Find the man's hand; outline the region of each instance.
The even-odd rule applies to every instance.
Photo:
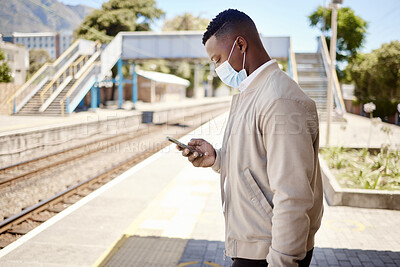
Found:
[[[183,149],[178,146],[177,147],[178,150],[182,151],[182,155],[189,158],[187,159],[196,167],[211,167],[214,163],[216,159],[216,157],[214,149],[212,145],[206,141],[202,139],[193,139],[187,144],[190,146],[195,150],[204,154],[201,158],[197,152],[191,153],[189,149]]]

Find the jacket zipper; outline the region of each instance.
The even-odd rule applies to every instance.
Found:
[[[224,187],[224,197],[225,209],[224,213],[225,221],[225,232],[227,228],[228,229],[228,189],[229,189],[228,182],[228,175],[224,174],[225,176],[226,189],[226,191]],[[240,94],[234,103],[233,101],[232,104],[229,116],[229,119],[233,119],[232,117],[232,113],[236,113],[237,105],[238,107],[238,102],[240,99]],[[228,135],[227,138],[225,145],[227,146],[228,145],[232,129],[230,129],[229,137]],[[225,261],[227,256],[226,253],[226,247],[223,252],[223,260]],[[225,233],[225,244],[227,240],[226,241],[227,238]],[[231,120],[228,120],[228,123],[232,123]],[[228,150],[227,148],[226,151]]]
[[[231,182],[227,180],[229,180],[228,174],[225,173],[225,174],[226,191],[224,187],[224,195],[225,211],[225,232],[228,228],[228,207],[230,191],[229,182]],[[235,103],[234,109],[236,112],[236,110],[240,97],[240,95]],[[224,262],[226,259],[226,249],[225,247],[223,256]],[[228,145],[231,133],[230,131],[227,142],[226,141],[226,146]],[[227,237],[225,233],[225,245],[227,242]],[[226,151],[228,151],[231,149],[226,148]],[[231,123],[233,122],[229,121],[227,122]]]

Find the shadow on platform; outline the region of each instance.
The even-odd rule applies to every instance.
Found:
[[[224,242],[218,241],[187,239],[173,238],[153,236],[125,236],[119,240],[108,254],[98,266],[121,266],[144,267],[181,267],[185,266],[196,267],[206,267],[210,266],[219,267],[230,267],[233,261],[228,257],[224,261],[223,257],[224,247]],[[316,247],[314,251],[313,258],[310,266],[400,266],[400,252],[350,249],[344,249],[322,248]]]

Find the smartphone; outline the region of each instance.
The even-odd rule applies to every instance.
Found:
[[[170,137],[166,137],[167,140],[176,144],[181,148],[184,149],[189,149],[191,153],[197,152],[200,157],[204,155],[202,153],[195,150],[189,146],[180,142],[179,141],[175,139]]]

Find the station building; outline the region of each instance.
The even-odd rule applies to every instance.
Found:
[[[73,38],[72,32],[48,32],[30,33],[14,32],[9,36],[3,36],[3,41],[24,45],[28,50],[37,49],[43,49],[47,51],[49,55],[52,59],[56,59],[72,44]]]
[[[0,42],[0,48],[4,53],[5,57],[5,61],[6,61],[11,70],[11,75],[13,79],[12,83],[19,85],[25,84],[27,73],[29,66],[29,53],[27,48],[21,45],[16,45],[11,43],[5,42]]]

